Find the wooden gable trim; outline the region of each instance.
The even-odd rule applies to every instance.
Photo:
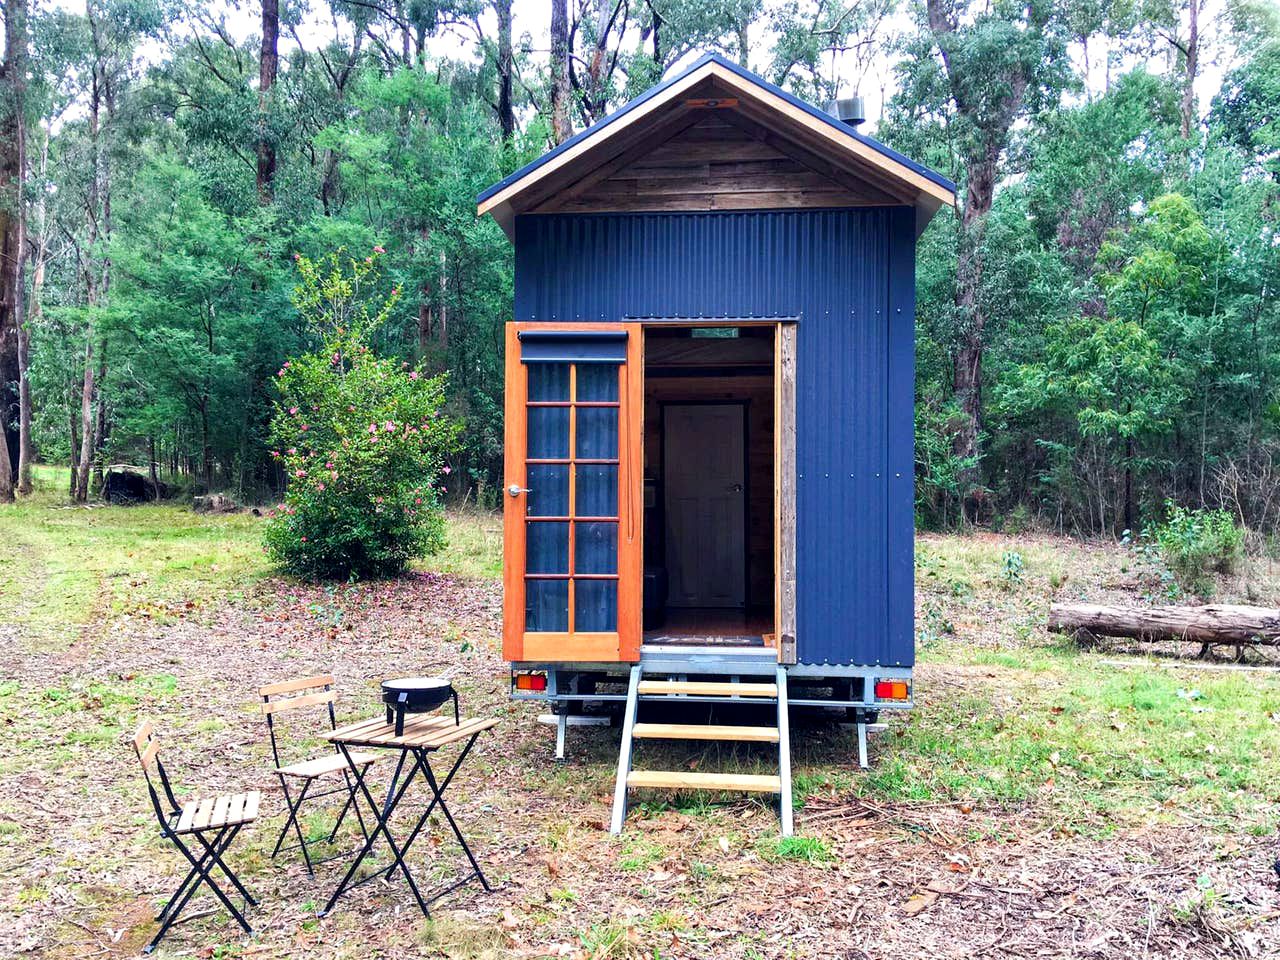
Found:
[[[588,136],[477,205],[478,216],[491,212],[502,221],[517,212],[514,203],[521,194],[527,195],[519,209],[527,210],[546,201],[555,190],[556,176],[629,131],[635,133],[644,120],[655,116],[675,102],[690,110],[683,102],[698,85],[712,78],[740,100],[737,109],[749,112],[750,105],[757,104],[773,115],[784,117],[812,146],[838,151],[892,182],[903,184],[920,197],[939,204],[955,203],[954,192],[855,138],[844,134],[830,124],[807,113],[771,91],[747,82],[713,60],[676,81],[658,95],[640,104],[593,136]],[[529,197],[527,192],[541,183],[549,186],[545,195]],[[610,160],[636,142],[624,137],[627,144],[610,155]]]
[[[887,178],[868,171],[853,172],[835,165],[814,153],[763,126],[747,115],[736,112],[726,112],[725,119],[758,141],[789,157],[810,170],[824,177],[855,195],[863,197],[868,204],[900,204],[911,205],[916,200],[912,192],[895,183],[887,182]]]
[[[707,115],[705,110],[687,107],[677,113],[673,121],[665,124],[652,135],[625,149],[611,160],[533,206],[527,212],[548,212],[558,209],[564,204],[574,200],[594,187],[670,141],[686,130],[698,124]]]

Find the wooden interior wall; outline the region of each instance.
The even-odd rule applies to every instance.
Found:
[[[698,111],[705,115],[670,138],[636,154],[636,158],[598,181],[591,177],[541,206],[538,212],[681,211],[842,207],[900,203],[871,184],[852,184],[847,177],[837,182],[783,150],[748,121],[730,115],[730,109]]]
[[[645,479],[658,481],[659,497],[662,442],[660,430],[662,404],[716,400],[747,401],[748,463],[747,483],[748,507],[747,529],[749,606],[768,607],[773,604],[774,530],[774,390],[771,376],[715,376],[708,377],[651,377],[646,379],[644,443],[645,451]],[[646,562],[662,554],[651,549],[658,545],[646,544]]]

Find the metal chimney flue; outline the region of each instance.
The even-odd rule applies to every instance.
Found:
[[[829,101],[825,106],[825,112],[852,127],[856,127],[866,120],[865,105],[863,98],[859,96],[840,98]]]

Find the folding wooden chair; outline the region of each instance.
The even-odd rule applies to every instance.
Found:
[[[144,721],[135,735],[134,743],[163,836],[172,841],[190,864],[190,870],[156,917],[162,925],[143,953],[150,953],[163,937],[203,882],[228,910],[246,933],[253,933],[250,925],[214,879],[212,870],[216,866],[249,906],[258,904],[226,864],[224,854],[241,829],[256,819],[261,799],[260,791],[191,799],[180,805],[175,797],[168,776],[158,755],[159,745],[149,721]],[[163,800],[155,785],[153,773],[157,774],[164,793]],[[194,853],[189,842],[192,837],[200,846]]]
[[[276,718],[281,712],[308,707],[327,706],[330,731],[336,729],[334,677],[325,675],[275,683],[261,687],[259,693],[263,700],[261,708],[266,717],[273,757],[289,812],[272,854],[273,859],[279,853],[291,827],[298,840],[287,849],[300,848],[309,873],[314,876],[313,864],[326,862],[334,857],[313,861],[307,847],[323,839],[332,843],[348,811],[353,809],[366,840],[368,833],[356,801],[356,782],[347,761],[335,745],[332,753],[285,765],[281,763]],[[298,817],[304,801],[343,794],[347,798],[328,838],[305,839]],[[374,753],[351,753],[351,763],[359,768],[362,775],[379,755]],[[344,783],[318,793],[309,792],[317,780],[342,774]],[[295,797],[290,788],[290,782],[300,786]]]

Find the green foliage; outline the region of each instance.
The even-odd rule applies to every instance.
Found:
[[[442,415],[446,377],[424,377],[417,368],[375,355],[369,343],[393,309],[400,289],[377,293],[379,247],[365,260],[350,259],[341,250],[317,262],[298,255],[300,279],[293,302],[319,338],[319,349],[285,362],[275,377],[280,396],[271,426],[272,455],[282,463],[288,484],[284,501],[271,515],[264,538],[270,556],[290,571],[308,577],[366,577],[399,573],[411,559],[432,553],[444,544],[439,477],[448,468],[443,458],[454,446],[460,425]]]
[[[1244,548],[1244,534],[1231,515],[1224,510],[1186,509],[1168,501],[1166,520],[1155,527],[1153,535],[1165,561],[1183,588],[1205,596],[1213,593],[1213,573],[1231,573],[1242,556]]]

